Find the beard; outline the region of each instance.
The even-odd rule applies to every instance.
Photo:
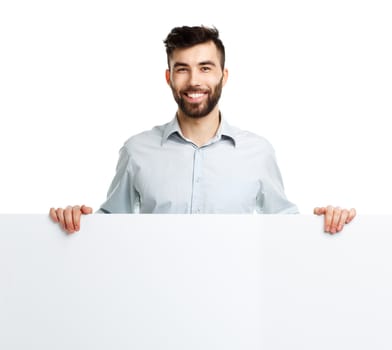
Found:
[[[213,89],[208,92],[208,96],[207,100],[199,103],[190,103],[183,98],[181,92],[177,93],[171,83],[170,85],[174,98],[177,104],[179,109],[186,115],[192,118],[202,118],[208,115],[216,106],[221,96],[223,83],[223,76],[220,81]],[[192,86],[188,86],[188,87],[181,91],[204,92],[206,91],[197,87],[193,88]]]

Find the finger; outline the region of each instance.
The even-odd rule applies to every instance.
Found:
[[[318,216],[325,215],[327,211],[327,207],[315,207],[313,213],[316,215],[320,215]]]
[[[345,209],[343,210],[341,210],[340,217],[337,226],[337,232],[340,232],[343,228],[347,221],[347,219],[349,215],[349,211]]]
[[[83,205],[82,205],[80,209],[83,214],[91,214],[93,211],[94,210],[90,207]]]
[[[318,215],[322,215],[323,211],[324,208],[315,207],[313,211],[313,214]]]
[[[71,206],[67,206],[63,213],[64,219],[64,224],[65,224],[64,228],[68,233],[72,233],[76,231],[75,230],[73,219],[73,209]]]
[[[58,221],[62,229],[65,230],[65,225],[64,214],[64,210],[62,208],[58,208],[55,212],[57,216]]]
[[[73,206],[75,207],[72,207],[72,213],[73,223],[75,231],[79,231],[80,227],[80,218],[82,213],[81,211],[81,207],[77,206]]]
[[[350,223],[355,217],[356,216],[356,212],[355,208],[351,208],[349,212],[348,216],[346,220],[346,224]]]
[[[334,208],[330,205],[325,208],[326,209],[324,215],[324,228],[325,232],[331,232],[331,227],[333,216],[333,212]]]
[[[338,226],[340,219],[342,211],[343,210],[339,207],[335,207],[337,208],[333,208],[332,214],[332,218],[331,222],[330,231],[331,233],[335,233],[338,232]]]
[[[50,208],[50,212],[49,213],[50,217],[54,222],[58,223],[59,221],[55,208]]]

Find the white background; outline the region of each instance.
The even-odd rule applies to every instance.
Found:
[[[220,105],[229,123],[265,136],[275,147],[289,199],[298,204],[302,213],[311,213],[313,206],[331,204],[357,208],[359,213],[390,213],[390,199],[392,195],[390,157],[391,143],[389,121],[392,114],[391,98],[392,94],[392,9],[389,0],[269,1],[196,1],[94,1],[84,0],[52,1],[2,0],[0,7],[0,213],[46,213],[50,207],[86,203],[97,209],[104,199],[115,169],[119,149],[127,138],[138,132],[166,122],[173,117],[176,107],[165,81],[166,57],[162,41],[173,26],[182,25],[214,25],[219,29],[227,51],[227,64],[230,74]]]

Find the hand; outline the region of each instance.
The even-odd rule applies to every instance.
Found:
[[[341,209],[340,207],[326,206],[328,207],[318,207],[314,208],[314,215],[324,215],[324,231],[333,234],[339,232],[343,229],[344,225],[349,223],[353,220],[356,215],[356,210],[353,208],[349,210],[345,209]]]
[[[54,222],[59,223],[63,230],[69,233],[74,233],[75,231],[79,231],[80,227],[80,219],[82,214],[91,214],[93,210],[89,207],[83,205],[81,206],[67,206],[65,209],[61,208],[55,209],[51,208],[49,213],[51,218]]]

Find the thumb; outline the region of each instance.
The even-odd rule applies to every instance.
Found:
[[[326,210],[327,209],[323,207],[319,208],[321,207],[317,207],[315,208],[314,209],[313,214],[317,215],[321,215],[325,214]]]
[[[84,214],[91,214],[93,211],[94,210],[90,207],[83,205],[82,205],[80,209],[83,215]]]

